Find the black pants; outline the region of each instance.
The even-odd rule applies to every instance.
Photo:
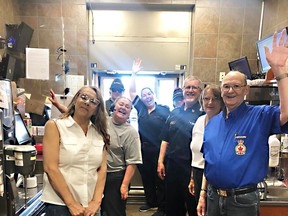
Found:
[[[184,160],[178,160],[174,161],[173,159],[168,159],[166,165],[166,207],[167,205],[166,212],[166,216],[185,216],[187,211],[190,216],[197,216],[196,208],[196,204],[195,197],[190,194],[188,187],[190,181],[191,175],[191,162]]]
[[[197,204],[198,204],[200,193],[201,192],[202,180],[204,169],[196,168],[197,167],[192,167],[193,175],[194,184],[195,198]]]
[[[117,172],[107,173],[106,181],[104,191],[104,196],[102,201],[101,210],[103,216],[126,216],[126,200],[122,200],[121,197],[120,189],[125,173],[125,171],[119,171],[121,172]]]
[[[158,207],[158,209],[164,212],[165,212],[166,207],[165,202],[165,182],[158,177],[157,168],[158,164],[159,150],[151,144],[149,143],[142,143],[142,157],[143,163],[144,164],[138,165],[138,169],[141,175],[143,185],[145,194],[146,202],[150,207]]]

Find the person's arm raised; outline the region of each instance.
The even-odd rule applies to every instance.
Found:
[[[66,112],[67,111],[67,107],[64,105],[59,103],[57,99],[53,90],[51,88],[50,90],[50,95],[49,99],[52,104],[53,105],[62,113]]]
[[[288,41],[287,39],[285,43],[286,31],[286,29],[283,29],[279,42],[277,42],[277,34],[275,31],[273,38],[272,50],[270,52],[268,47],[264,47],[265,49],[266,58],[272,70],[277,81],[280,103],[280,119],[281,125],[284,125],[288,120],[288,67],[287,69],[288,63]]]
[[[137,59],[133,61],[132,71],[131,80],[129,91],[130,97],[132,101],[134,100],[137,94],[136,93],[136,75],[141,69],[141,64],[142,60],[141,59]]]

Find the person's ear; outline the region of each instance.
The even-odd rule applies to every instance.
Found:
[[[246,85],[245,88],[245,96],[249,94],[250,90],[250,86],[248,85]]]

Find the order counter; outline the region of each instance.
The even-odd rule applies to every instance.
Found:
[[[41,199],[43,184],[43,162],[42,155],[37,155],[36,162],[35,170],[35,174],[37,177],[37,187],[29,189],[27,191],[30,198],[28,199],[26,209],[25,206],[25,200],[23,197],[24,190],[23,187],[18,188],[18,196],[16,199],[16,215],[25,216],[36,216],[41,215],[45,212],[45,208],[44,203],[39,199]],[[288,190],[287,186],[286,181],[279,181],[274,179],[274,181],[266,180],[267,186],[267,190],[265,195],[260,202],[260,216],[288,216]],[[137,180],[137,184],[133,182],[134,188],[130,192],[131,198],[129,202],[135,204],[143,201],[144,195],[141,186]],[[142,195],[140,200],[139,195]],[[137,191],[140,190],[141,192]]]
[[[277,180],[276,178],[271,178],[273,179],[268,179],[265,181],[267,185],[267,191],[265,195],[263,200],[260,201],[260,216],[269,216],[273,215],[274,216],[287,216],[288,214],[288,186],[287,188],[288,183],[286,179],[282,181]]]

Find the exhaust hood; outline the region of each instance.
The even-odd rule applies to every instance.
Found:
[[[139,5],[136,9],[126,8],[119,10],[114,9],[112,10],[105,9],[89,11],[90,28],[89,39],[89,63],[93,65],[93,71],[111,73],[125,73],[130,72],[134,59],[138,58],[142,59],[143,72],[148,73],[176,73],[185,71],[189,65],[190,53],[191,12],[191,4],[189,9],[184,10],[182,6],[181,10],[175,6],[160,10],[158,5],[157,10],[152,7],[139,9]]]

